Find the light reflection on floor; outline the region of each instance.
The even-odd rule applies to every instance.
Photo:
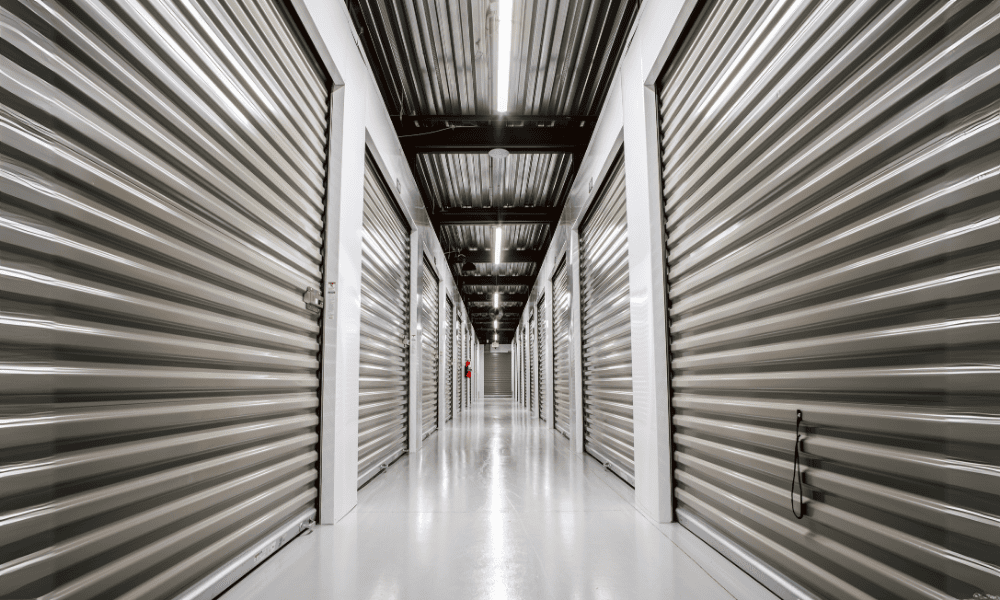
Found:
[[[636,511],[630,501],[631,489],[590,458],[572,453],[567,439],[535,420],[509,400],[487,400],[478,402],[425,441],[424,448],[416,455],[403,457],[359,492],[359,506],[337,525],[318,528],[316,533],[297,539],[225,594],[221,600],[419,600],[615,599],[776,600],[766,590],[677,525],[655,525]]]

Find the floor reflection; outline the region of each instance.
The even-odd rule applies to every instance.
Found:
[[[426,440],[420,453],[403,457],[359,492],[359,507],[337,525],[318,528],[315,533],[298,539],[230,590],[222,600],[405,599],[486,600],[559,599],[775,599],[764,589],[677,525],[655,526],[632,507],[630,487],[602,468],[596,461],[572,452],[566,439],[508,399],[481,399]]]

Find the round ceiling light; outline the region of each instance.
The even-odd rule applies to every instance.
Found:
[[[501,148],[495,148],[490,150],[488,154],[491,158],[498,159],[503,159],[508,157],[510,152],[505,149]]]

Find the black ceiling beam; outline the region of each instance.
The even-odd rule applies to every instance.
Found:
[[[492,307],[492,303],[482,302],[469,302],[467,308],[471,313],[486,314]],[[520,313],[524,306],[525,302],[519,302],[515,303],[509,303],[501,307],[506,313],[510,313],[512,311],[516,311]]]
[[[468,302],[493,302],[493,293],[489,293],[487,294],[465,294],[464,297]],[[500,302],[524,302],[528,300],[530,295],[528,294],[505,294],[501,293]]]
[[[561,208],[543,207],[533,207],[530,208],[474,209],[452,209],[436,212],[430,215],[431,220],[437,225],[488,225],[493,226],[501,224],[548,224],[557,222],[562,212]]]
[[[594,125],[599,117],[587,115],[500,115],[442,115],[414,115],[398,117],[393,117],[393,123],[397,130],[409,127],[417,128],[435,126],[465,124],[517,125],[543,127],[559,126],[565,127]]]
[[[448,256],[451,263],[456,264],[467,261],[475,263],[492,263],[493,259],[493,252],[489,250],[456,250]],[[537,263],[542,261],[545,256],[545,252],[541,250],[504,250],[501,256],[503,262],[530,262]],[[462,253],[464,260],[459,260],[458,252]]]
[[[593,124],[574,127],[515,127],[487,124],[483,126],[471,126],[438,128],[401,125],[397,127],[397,133],[406,155],[425,154],[479,154],[486,153],[495,148],[502,148],[511,153],[562,153],[578,155],[584,152],[593,132]]]
[[[456,279],[459,286],[469,286],[473,285],[488,286],[498,285],[505,286],[531,286],[535,280],[536,276],[498,276],[481,275],[477,276],[461,276]]]

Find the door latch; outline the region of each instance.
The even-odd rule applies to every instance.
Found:
[[[323,297],[319,290],[313,287],[308,287],[303,296],[303,300],[307,307],[316,309],[318,310],[323,308]]]

